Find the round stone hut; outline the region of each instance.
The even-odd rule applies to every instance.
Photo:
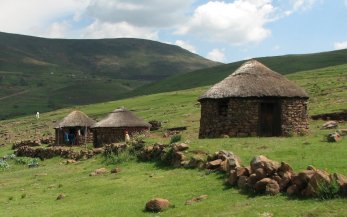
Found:
[[[56,145],[68,144],[73,145],[83,144],[86,142],[90,142],[92,141],[92,137],[90,129],[91,126],[97,122],[95,121],[89,117],[84,113],[76,110],[70,113],[61,121],[54,127],[55,129],[55,141]]]
[[[125,139],[125,131],[131,136],[137,133],[142,133],[150,129],[151,125],[135,115],[135,114],[125,108],[119,108],[110,113],[107,117],[101,120],[92,126],[93,136],[93,143],[95,147],[99,147],[105,144],[107,144],[124,141]]]
[[[228,135],[232,137],[251,136],[288,136],[296,133],[299,134],[308,132],[308,116],[307,112],[308,94],[300,87],[280,74],[273,71],[261,63],[255,60],[251,60],[240,66],[236,71],[220,82],[213,86],[198,99],[201,104],[201,114],[199,138],[214,138]]]

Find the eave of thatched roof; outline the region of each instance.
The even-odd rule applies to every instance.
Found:
[[[142,119],[136,116],[135,114],[128,110],[124,108],[119,108],[110,113],[107,117],[101,120],[92,126],[92,128],[106,128],[135,127],[144,127],[149,128],[151,125]]]
[[[213,86],[199,98],[199,101],[205,99],[215,99],[237,97],[289,97],[308,98],[308,95],[303,88],[300,87],[282,75],[278,73],[273,71],[261,63],[255,60],[250,60],[252,61],[248,61],[239,67],[236,71],[220,82]]]
[[[97,122],[95,121],[89,117],[84,113],[80,111],[74,111],[69,114],[53,128],[71,127],[80,127],[85,126],[89,127]]]

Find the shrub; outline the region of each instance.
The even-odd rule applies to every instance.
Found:
[[[10,167],[8,163],[6,161],[2,160],[0,160],[0,170],[3,170],[1,171],[8,169]]]
[[[125,150],[118,152],[119,153],[110,152],[106,154],[105,155],[105,160],[106,164],[116,164],[126,162],[128,162],[132,160],[136,159],[136,158],[135,154],[130,151],[129,149],[125,149]]]
[[[38,158],[22,157],[17,157],[16,159],[15,157],[15,162],[18,164],[26,165],[30,167],[37,167],[39,164],[39,160]]]
[[[338,197],[340,188],[339,187],[337,180],[334,178],[333,177],[330,184],[325,182],[318,183],[318,189],[317,196],[322,200],[334,199],[334,198]]]
[[[176,134],[172,136],[170,142],[171,144],[174,143],[181,141],[182,137],[181,134]]]

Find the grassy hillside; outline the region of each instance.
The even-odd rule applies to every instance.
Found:
[[[153,163],[140,163],[132,160],[115,165],[106,164],[102,155],[73,165],[64,165],[63,159],[57,158],[40,162],[40,167],[32,169],[10,162],[11,168],[0,172],[0,216],[159,216],[267,216],[263,213],[269,213],[275,216],[347,216],[345,198],[324,201],[312,199],[305,200],[293,199],[280,195],[251,197],[245,194],[240,194],[237,189],[229,188],[223,185],[224,178],[221,174],[195,170],[173,169]],[[85,106],[76,107],[96,119],[100,119],[118,106],[125,106],[147,120],[157,120],[164,121],[164,128],[179,126],[188,126],[187,131],[183,132],[183,141],[189,143],[192,150],[204,150],[212,153],[221,149],[232,151],[241,157],[243,164],[247,165],[253,156],[263,154],[275,160],[288,162],[296,171],[305,169],[308,164],[333,172],[337,172],[347,175],[345,162],[347,139],[335,144],[327,143],[323,138],[331,130],[319,130],[322,121],[310,121],[311,134],[302,137],[276,138],[260,138],[256,137],[244,138],[198,139],[200,108],[196,102],[198,96],[209,88],[206,86],[188,90],[159,94]],[[347,64],[322,69],[295,73],[288,76],[292,80],[303,86],[310,94],[309,114],[317,114],[340,110],[347,107]],[[5,143],[5,146],[0,146],[0,156],[12,153],[10,142],[22,138],[36,138],[53,134],[52,125],[74,108],[70,108],[42,114],[38,121],[32,116],[0,121],[0,144]],[[154,197],[168,198],[176,207],[159,214],[147,213],[143,211],[145,202]],[[89,173],[98,168],[103,167],[110,169],[116,166],[122,169],[120,175],[108,174],[96,177],[89,177]],[[169,138],[163,137],[164,129],[152,133],[146,142],[168,142]],[[203,194],[208,194],[209,198],[199,203],[189,206],[184,205],[184,201]],[[61,192],[67,195],[65,199],[57,202],[56,198]],[[347,123],[340,123],[340,128],[347,128]]]
[[[179,75],[175,75],[162,81],[143,86],[125,95],[127,96],[134,96],[162,92],[186,89],[208,85],[211,85],[220,81],[237,69],[244,61],[240,61],[211,68],[198,70]],[[311,54],[295,55],[290,55],[269,57],[255,58],[270,68],[282,74],[288,74],[301,71],[317,69],[331,66],[335,66],[343,64],[347,64],[347,49],[343,50],[339,50],[335,51]]]
[[[49,39],[4,33],[0,33],[0,103],[5,105],[0,107],[0,119],[33,113],[37,111],[43,112],[70,106],[108,101],[117,99],[121,95],[145,84],[163,79],[175,74],[183,73],[198,69],[214,66],[220,64],[203,58],[179,47],[148,40],[123,38],[117,39],[83,40]]]

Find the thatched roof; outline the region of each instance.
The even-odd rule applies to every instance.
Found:
[[[291,97],[308,98],[308,95],[305,90],[298,86],[293,82],[289,80],[282,75],[278,73],[273,71],[261,63],[255,60],[251,60],[246,62],[242,65],[233,73],[223,80],[213,86],[199,98],[199,100],[206,99],[214,99],[234,97]]]
[[[55,128],[68,127],[76,127],[81,126],[79,127],[85,126],[89,127],[97,122],[90,118],[84,113],[76,110],[67,115],[66,117],[55,126]]]
[[[124,108],[119,108],[110,113],[107,117],[101,120],[92,126],[92,128],[105,128],[134,127],[148,127],[148,129],[151,125],[135,115],[135,114],[128,110]]]

